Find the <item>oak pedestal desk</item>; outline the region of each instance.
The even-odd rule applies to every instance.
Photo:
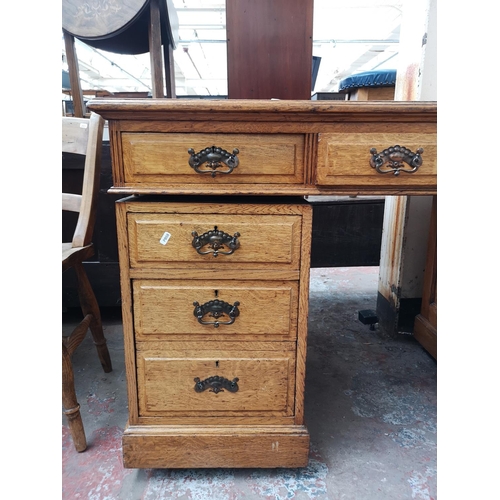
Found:
[[[300,467],[308,464],[309,434],[304,421],[304,399],[312,209],[306,195],[436,195],[436,102],[269,101],[152,99],[116,100],[93,100],[88,107],[108,120],[114,183],[109,192],[128,195],[116,203],[129,416],[122,443],[125,468],[272,467]]]

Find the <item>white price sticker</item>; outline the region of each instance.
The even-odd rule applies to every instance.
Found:
[[[162,245],[166,245],[169,240],[171,236],[171,234],[167,232],[165,232],[162,237],[161,236],[160,242]]]

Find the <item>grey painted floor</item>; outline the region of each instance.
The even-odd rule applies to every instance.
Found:
[[[146,470],[124,469],[121,460],[121,432],[127,421],[127,406],[120,312],[104,312],[105,331],[114,367],[113,373],[106,374],[102,371],[89,335],[73,357],[77,389],[88,442],[87,451],[79,454],[74,450],[64,418],[62,428],[62,499],[117,499],[143,500],[156,499],[225,500],[250,499],[281,500],[318,499],[369,500],[436,499],[437,364],[410,335],[391,340],[358,321],[358,310],[376,309],[378,267],[316,269],[311,270],[309,330],[306,388],[306,419],[311,436],[310,465],[303,469]],[[63,320],[63,329],[70,330],[74,321],[68,313]]]

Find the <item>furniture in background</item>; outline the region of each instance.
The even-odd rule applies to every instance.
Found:
[[[423,302],[425,274],[431,218],[433,196],[387,196],[385,200],[384,227],[381,249],[377,301],[378,329],[392,335],[414,333],[415,317],[420,313]],[[437,0],[415,0],[404,4],[400,30],[396,82],[393,100],[406,102],[437,101]]]
[[[348,94],[348,100],[394,100],[394,96],[397,72],[395,69],[389,69],[385,70],[376,70],[363,72],[344,78],[339,84],[339,92]]]
[[[119,280],[118,251],[115,208],[115,203],[121,196],[108,194],[107,190],[112,183],[111,160],[109,140],[103,138],[101,159],[100,182],[97,197],[97,210],[98,216],[94,226],[93,239],[94,255],[83,263],[86,272],[101,310],[104,308],[121,307],[121,298]],[[64,192],[80,192],[83,179],[85,163],[85,157],[69,153],[62,153],[62,184]],[[76,276],[72,273],[64,273],[62,279],[62,305],[63,311],[70,311],[75,308],[79,310],[80,306],[77,290]],[[77,214],[70,212],[62,212],[62,241],[71,241],[76,222]]]
[[[164,1],[152,0],[131,0],[125,3],[116,3],[111,6],[100,1],[62,0],[62,24],[68,68],[68,75],[63,74],[63,80],[70,80],[63,85],[63,89],[70,88],[72,99],[63,111],[76,117],[83,117],[88,115],[84,100],[84,94],[87,99],[102,96],[121,98],[133,97],[122,93],[115,94],[102,90],[82,90],[75,38],[92,47],[120,54],[137,54],[150,52],[151,62],[152,97],[175,97],[175,82],[173,52],[176,41],[174,26],[177,21],[176,13],[171,0]],[[99,216],[94,233],[95,256],[84,263],[85,270],[94,284],[94,291],[101,307],[121,307],[114,203],[117,198],[104,193],[111,182],[111,161],[108,141],[104,141],[102,149],[101,192],[97,200]],[[78,156],[66,153],[63,157],[63,188],[70,191],[80,186],[84,163]],[[63,309],[79,306],[79,300],[75,292],[76,288],[75,276],[66,273],[63,277]],[[73,214],[63,213],[63,238],[69,238],[72,233]],[[142,94],[136,92],[133,96],[138,98]]]
[[[393,337],[402,333],[411,335],[414,331],[415,318],[420,311],[422,304],[426,244],[430,217],[431,197],[401,197],[387,196],[384,202],[384,211],[381,218],[382,236],[379,246],[380,251],[379,278],[376,312],[378,327],[385,334]],[[363,101],[384,100],[394,100],[397,77],[397,69],[364,71],[343,79],[339,85],[339,92],[345,92],[349,100]],[[402,85],[408,85],[408,81],[402,80]]]
[[[348,93],[334,92],[316,92],[311,96],[311,100],[348,100]]]
[[[62,210],[79,213],[71,242],[62,242],[62,272],[73,269],[76,275],[79,296],[83,319],[68,337],[62,338],[62,397],[63,405],[76,450],[80,452],[86,450],[86,439],[78,402],[76,397],[74,375],[71,360],[71,356],[84,339],[88,329],[90,329],[103,370],[107,373],[112,370],[112,364],[103,331],[99,307],[84,268],[83,261],[88,260],[94,253],[92,238],[96,216],[97,198],[100,176],[101,147],[104,119],[97,114],[91,112],[90,119],[62,117],[62,151],[74,154],[85,155],[85,166],[81,193],[62,193]]]
[[[75,116],[83,117],[85,112],[74,40],[76,38],[92,47],[119,54],[141,54],[149,52],[151,63],[152,97],[175,97],[175,80],[173,54],[175,42],[171,24],[176,16],[171,0],[131,0],[122,3],[116,2],[111,5],[106,2],[75,0],[62,0],[62,23]]]
[[[431,219],[429,234],[427,256],[424,278],[422,303],[421,312],[415,317],[414,332],[414,336],[431,355],[435,359],[437,359],[437,197],[434,195],[432,204]]]
[[[169,99],[131,100],[94,100],[87,106],[108,120],[113,172],[112,194],[128,196],[116,203],[129,416],[122,443],[125,468],[251,467],[295,467],[308,465],[309,435],[304,417],[304,406],[309,272],[312,228],[311,207],[305,196],[396,195],[435,195],[437,187],[436,104],[432,102],[357,101],[233,100],[214,101]]]
[[[254,0],[250,3],[246,0],[232,0],[226,3],[227,67],[228,77],[228,99],[310,99],[312,90],[313,56],[312,44],[313,26],[313,0]]]

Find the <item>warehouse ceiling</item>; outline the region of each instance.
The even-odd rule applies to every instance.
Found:
[[[335,92],[343,78],[360,72],[379,69],[396,69],[402,8],[402,0],[314,0],[313,41],[313,55],[321,58],[314,92]],[[174,52],[176,92],[177,96],[227,96],[227,68],[225,14],[225,0],[166,0],[171,13],[176,48]],[[111,92],[152,92],[149,54],[132,55],[118,54],[96,49],[76,39],[76,49],[79,62],[82,89],[86,91],[103,90]],[[67,69],[62,36],[63,70]]]

